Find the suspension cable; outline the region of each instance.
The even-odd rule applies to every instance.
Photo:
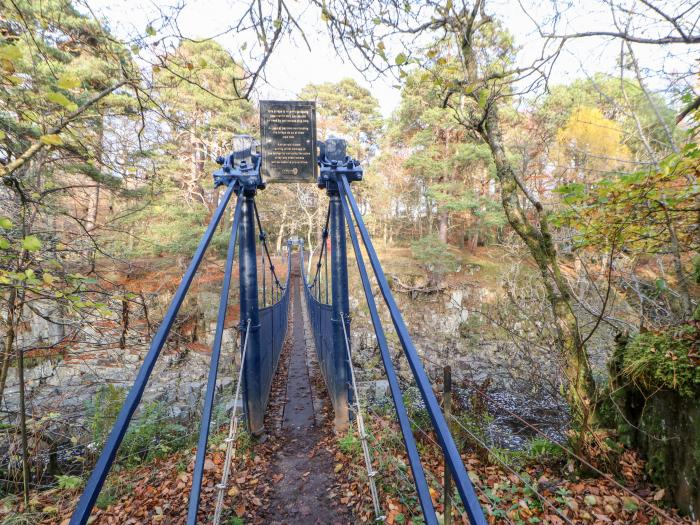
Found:
[[[419,502],[427,525],[436,525],[438,522],[421,460],[403,399],[397,375],[392,362],[385,333],[379,315],[357,236],[350,212],[343,196],[341,195],[341,203],[346,220],[366,300],[389,384],[393,402],[407,454]]]
[[[262,226],[258,210],[255,201],[253,201],[253,206],[260,237],[260,239],[262,242],[264,251],[268,261],[270,270],[273,278],[277,287],[284,290],[284,286],[281,283],[276,273],[274,265],[272,262],[267,243],[267,235],[265,231]]]
[[[372,460],[367,441],[368,436],[365,430],[364,420],[357,386],[355,373],[351,354],[349,341],[345,322],[342,322],[345,343],[351,376],[352,387],[354,392],[357,428],[361,443],[368,476],[369,486],[375,513],[375,521],[381,522],[385,521],[385,517],[381,512],[375,479],[377,473],[372,466]]]
[[[307,286],[311,288],[317,285],[320,278],[320,270],[322,266],[322,259],[326,250],[326,247],[329,229],[330,211],[330,201],[327,211],[325,223],[322,233],[321,245],[320,249],[318,262],[316,266],[316,270],[313,281]],[[319,297],[319,303],[320,301],[320,295]],[[319,286],[320,289],[320,283]]]
[[[225,489],[227,489],[230,472],[231,463],[235,456],[236,451],[235,446],[238,425],[237,410],[242,381],[251,320],[247,319],[245,335],[238,377],[229,428],[228,436],[224,441],[227,445],[221,482],[215,486],[218,491],[213,523],[215,525],[219,525],[223,506]]]
[[[413,375],[429,414],[457,488],[470,520],[472,524],[486,524],[483,512],[458,450],[440,408],[427,376],[394,298],[378,257],[347,180],[344,175],[338,175],[338,186],[341,197],[341,201],[346,217],[350,219],[350,208],[360,234],[381,293],[387,306],[396,332]],[[355,247],[357,235],[353,228],[349,228]],[[359,251],[359,241],[356,249],[356,259]]]
[[[189,503],[187,521],[188,525],[196,525],[197,515],[201,493],[201,487],[212,413],[212,409],[214,401],[220,356],[230,288],[236,241],[241,214],[243,198],[239,198],[235,207],[234,218],[229,241],[224,277],[222,284],[216,328],[212,351],[202,416],[200,424],[200,430]]]

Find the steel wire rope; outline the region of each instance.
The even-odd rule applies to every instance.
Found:
[[[514,475],[526,486],[559,515],[565,521],[571,525],[575,524],[546,498],[542,495],[515,470],[500,458],[498,454],[492,454],[493,458],[497,460],[503,467]],[[451,419],[455,422],[477,442],[487,450],[492,453],[492,449],[458,420],[458,419],[451,415]]]
[[[325,223],[322,233],[321,244],[319,255],[319,259],[316,268],[316,272],[313,279],[311,283],[307,285],[310,289],[318,284],[320,293],[320,270],[322,266],[321,260],[323,256],[326,249],[329,227],[330,215],[330,201],[327,211]],[[319,300],[320,302],[320,295]]]
[[[398,380],[391,358],[386,337],[371,287],[369,277],[361,251],[359,241],[348,205],[342,191],[340,197],[341,205],[348,227],[358,269],[371,319],[387,377],[397,417],[406,449],[417,493],[425,519],[430,524],[438,524],[437,519],[415,440],[411,429]]]
[[[442,413],[429,381],[420,361],[402,316],[393,296],[387,280],[378,258],[347,179],[342,174],[337,176],[341,203],[349,224],[352,224],[350,208],[359,231],[379,288],[388,309],[395,329],[422,397],[432,421],[433,426],[442,446],[452,475],[472,523],[486,524],[482,509],[455,444],[449,431],[445,417]],[[356,259],[360,262],[359,243],[353,227],[349,227],[356,253]]]
[[[471,381],[469,381],[472,389],[485,399],[497,406],[507,414],[516,419],[527,427],[533,430],[542,437],[556,446],[588,467],[626,493],[669,521],[677,525],[682,525],[682,523],[672,517],[662,509],[637,494],[614,479],[611,475],[600,470],[587,460],[570,449],[561,443],[554,441],[545,433],[540,429],[526,420],[521,416],[511,410],[479,388]],[[435,362],[425,358],[427,362],[439,366]]]
[[[201,494],[201,489],[209,435],[212,412],[216,390],[216,384],[223,336],[227,312],[237,236],[242,210],[243,198],[239,198],[236,204],[227,253],[225,270],[220,298],[215,335],[213,343],[207,384],[203,406],[199,435],[188,508],[187,525],[196,525],[197,515]]]
[[[257,204],[253,200],[253,207],[255,215],[259,233],[259,237],[262,242],[264,252],[266,257],[269,264],[269,268],[271,272],[271,276],[274,278],[275,284],[280,290],[284,290],[285,288],[281,283],[276,273],[274,264],[272,262],[267,243],[267,234],[263,228],[258,211]]]
[[[482,446],[495,458],[529,488],[533,491],[542,502],[552,506],[551,503],[546,500],[546,497],[537,492],[527,481],[514,470],[504,462],[500,460],[499,456],[495,452],[492,448],[487,445],[482,441],[478,440],[480,445]],[[410,420],[419,432],[427,438],[432,444],[441,449],[440,445],[433,439],[429,432],[425,429],[414,419],[409,416]],[[472,433],[468,431],[454,415],[450,415],[450,418],[458,424],[462,428],[468,432],[472,437],[476,438]],[[428,470],[425,471],[432,477],[439,487],[441,486],[440,481]],[[404,380],[404,386],[408,386],[407,385]],[[454,503],[461,503],[463,502],[457,501]],[[562,518],[567,519],[563,515]]]
[[[88,480],[84,491],[70,520],[70,525],[85,525],[88,519],[115,458],[132,416],[140,402],[148,380],[164,345],[176,316],[220,221],[235,189],[233,183],[228,188],[218,206],[172,299],[166,315],[153,339],[148,352],[119,413],[118,419],[110,434],[94,469]]]
[[[224,492],[227,487],[232,459],[235,458],[236,449],[234,445],[238,428],[237,410],[243,376],[244,367],[251,321],[249,318],[247,322],[242,354],[233,406],[231,419],[229,425],[229,432],[227,437],[224,441],[227,445],[221,482],[216,485],[217,493],[217,497],[214,516],[212,523],[215,525],[219,525],[223,506]]]
[[[357,385],[348,336],[345,322],[341,322],[343,329],[345,346],[351,375],[351,382],[354,393],[357,428],[360,439],[367,471],[369,486],[375,512],[375,521],[383,522],[386,516],[382,515],[375,481],[375,477],[377,473],[372,466],[372,458],[367,443],[367,437]],[[341,318],[345,316],[341,312]]]

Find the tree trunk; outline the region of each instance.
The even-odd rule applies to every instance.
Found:
[[[447,244],[448,240],[448,211],[440,211],[438,215],[439,224],[438,229],[438,234],[439,238],[443,243]]]
[[[502,136],[498,107],[494,104],[487,110],[484,123],[479,132],[490,148],[496,168],[496,174],[501,186],[501,195],[502,205],[509,224],[526,244],[539,269],[554,318],[558,349],[564,361],[564,370],[568,383],[566,395],[571,411],[573,421],[582,433],[588,429],[592,421],[592,413],[596,390],[587,354],[580,333],[577,319],[572,308],[572,294],[568,283],[562,273],[558,263],[556,251],[549,229],[547,216],[539,202],[533,200],[540,228],[535,227],[528,218],[519,200],[519,185],[512,166],[507,158]]]
[[[94,229],[97,223],[98,217],[98,212],[100,197],[100,187],[99,183],[95,181],[95,186],[92,190],[89,197],[88,204],[88,208],[86,216],[86,229],[89,233]]]
[[[17,295],[15,287],[11,288],[8,300],[7,317],[7,331],[5,335],[3,349],[2,360],[0,364],[0,407],[2,404],[5,386],[10,364],[12,359],[13,347],[15,332],[15,323],[16,303]]]

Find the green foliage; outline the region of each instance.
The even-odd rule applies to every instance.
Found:
[[[428,235],[411,244],[411,252],[418,263],[434,276],[440,278],[449,273],[457,271],[459,265],[459,261],[453,250],[439,239],[436,235]]]
[[[319,137],[323,139],[326,135],[331,134],[343,136],[349,140],[349,154],[359,159],[366,160],[371,153],[376,144],[383,124],[378,101],[369,90],[359,85],[354,79],[347,78],[335,83],[309,84],[302,89],[299,96],[303,100],[316,100],[318,116]]]
[[[113,248],[127,257],[144,257],[161,256],[165,254],[181,254],[189,256],[195,251],[205,227],[207,208],[200,203],[183,204],[176,191],[168,190],[157,201],[125,220],[124,224],[132,229],[135,239],[117,238]],[[218,230],[212,242],[212,248],[219,253],[225,253],[228,240],[228,232]]]
[[[527,454],[530,459],[539,460],[551,458],[558,458],[563,457],[563,450],[561,446],[547,439],[539,437],[534,437],[527,443]]]
[[[338,444],[339,448],[343,453],[350,454],[357,457],[361,452],[361,442],[357,437],[352,430],[348,430],[348,433],[338,439]]]
[[[166,404],[153,402],[144,406],[140,413],[132,419],[119,451],[118,461],[125,466],[134,466],[146,461],[166,455],[189,445],[185,427],[168,421]],[[87,407],[88,424],[98,449],[102,447],[115,421],[125,397],[126,391],[109,384],[100,388]]]
[[[99,446],[103,445],[106,438],[115,421],[121,407],[125,399],[126,391],[111,384],[107,384],[99,388],[97,392],[87,407],[87,425],[91,433],[93,440],[97,442]]]
[[[629,341],[623,350],[621,358],[620,369],[623,376],[649,393],[661,388],[677,391],[680,395],[691,398],[700,392],[700,368],[697,355],[700,333],[695,325],[689,324],[659,332],[640,333]]]
[[[58,487],[61,489],[71,490],[75,490],[80,488],[84,485],[84,481],[81,477],[77,476],[67,475],[59,475],[56,476]]]

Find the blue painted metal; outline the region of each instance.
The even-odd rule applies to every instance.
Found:
[[[290,295],[289,281],[291,270],[291,251],[288,255],[288,261],[287,279],[279,300],[275,304],[259,310],[260,328],[261,367],[260,371],[263,395],[262,403],[263,409],[267,406],[273,378],[277,368],[286,334],[288,322],[288,310]]]
[[[342,322],[346,324],[345,330],[350,335],[349,308],[349,299],[347,263],[345,222],[340,201],[340,196],[336,188],[328,188],[330,212],[331,266],[331,293],[332,299],[331,310],[332,334],[333,338],[332,369],[334,376],[330,383],[335,387],[330,393],[335,415],[334,425],[336,429],[345,428],[349,421],[349,405],[352,401],[351,396],[350,372]]]
[[[394,299],[377,255],[347,180],[341,175],[338,180],[341,197],[346,198],[351,207],[355,222],[360,233],[378,284],[390,313],[393,323],[416,382],[431,419],[435,431],[461,498],[472,524],[485,525],[486,521],[482,510],[457,448],[420,360],[399,309]]]
[[[319,364],[329,392],[336,390],[336,385],[333,383],[335,376],[333,369],[333,352],[332,323],[331,319],[332,315],[332,309],[331,305],[322,303],[315,297],[309,284],[306,277],[304,260],[305,258],[303,244],[300,245],[301,273],[303,277],[305,294],[309,319],[314,337],[315,347]]]
[[[192,525],[196,524],[201,491],[201,487],[212,413],[223,334],[227,311],[236,241],[242,206],[242,198],[238,197],[228,247],[224,276],[220,298],[215,335],[212,347],[210,366],[202,416],[200,424],[200,430],[189,502],[187,524]]]
[[[92,473],[87,482],[86,487],[71,518],[70,525],[84,525],[87,521],[106,478],[125,434],[129,423],[141,399],[148,380],[178,312],[197,270],[234,191],[234,186],[230,185],[225,193],[206,230],[184,276],[177,289],[166,314],[153,340],[132,387],[123,404],[114,426]]]
[[[264,430],[264,408],[263,400],[264,396],[262,380],[262,359],[260,344],[260,323],[259,314],[255,224],[254,207],[255,189],[244,189],[242,197],[243,201],[239,236],[240,306],[240,318],[242,325],[250,321],[247,355],[244,365],[243,399],[248,428],[251,434],[256,436],[262,434]]]
[[[252,138],[248,136],[238,136],[238,138],[246,138],[250,139],[248,145],[225,156],[218,157],[215,161],[223,167],[213,173],[215,187],[222,185],[230,185],[235,183],[243,187],[264,189],[265,185],[260,177],[261,155],[252,152]]]
[[[426,523],[430,525],[438,523],[427,482],[406,408],[404,404],[397,376],[391,359],[385,334],[377,309],[371,286],[350,212],[346,202],[342,199],[343,211],[348,224],[350,235],[363,288],[388,381],[401,432],[406,449],[420,504]]]

